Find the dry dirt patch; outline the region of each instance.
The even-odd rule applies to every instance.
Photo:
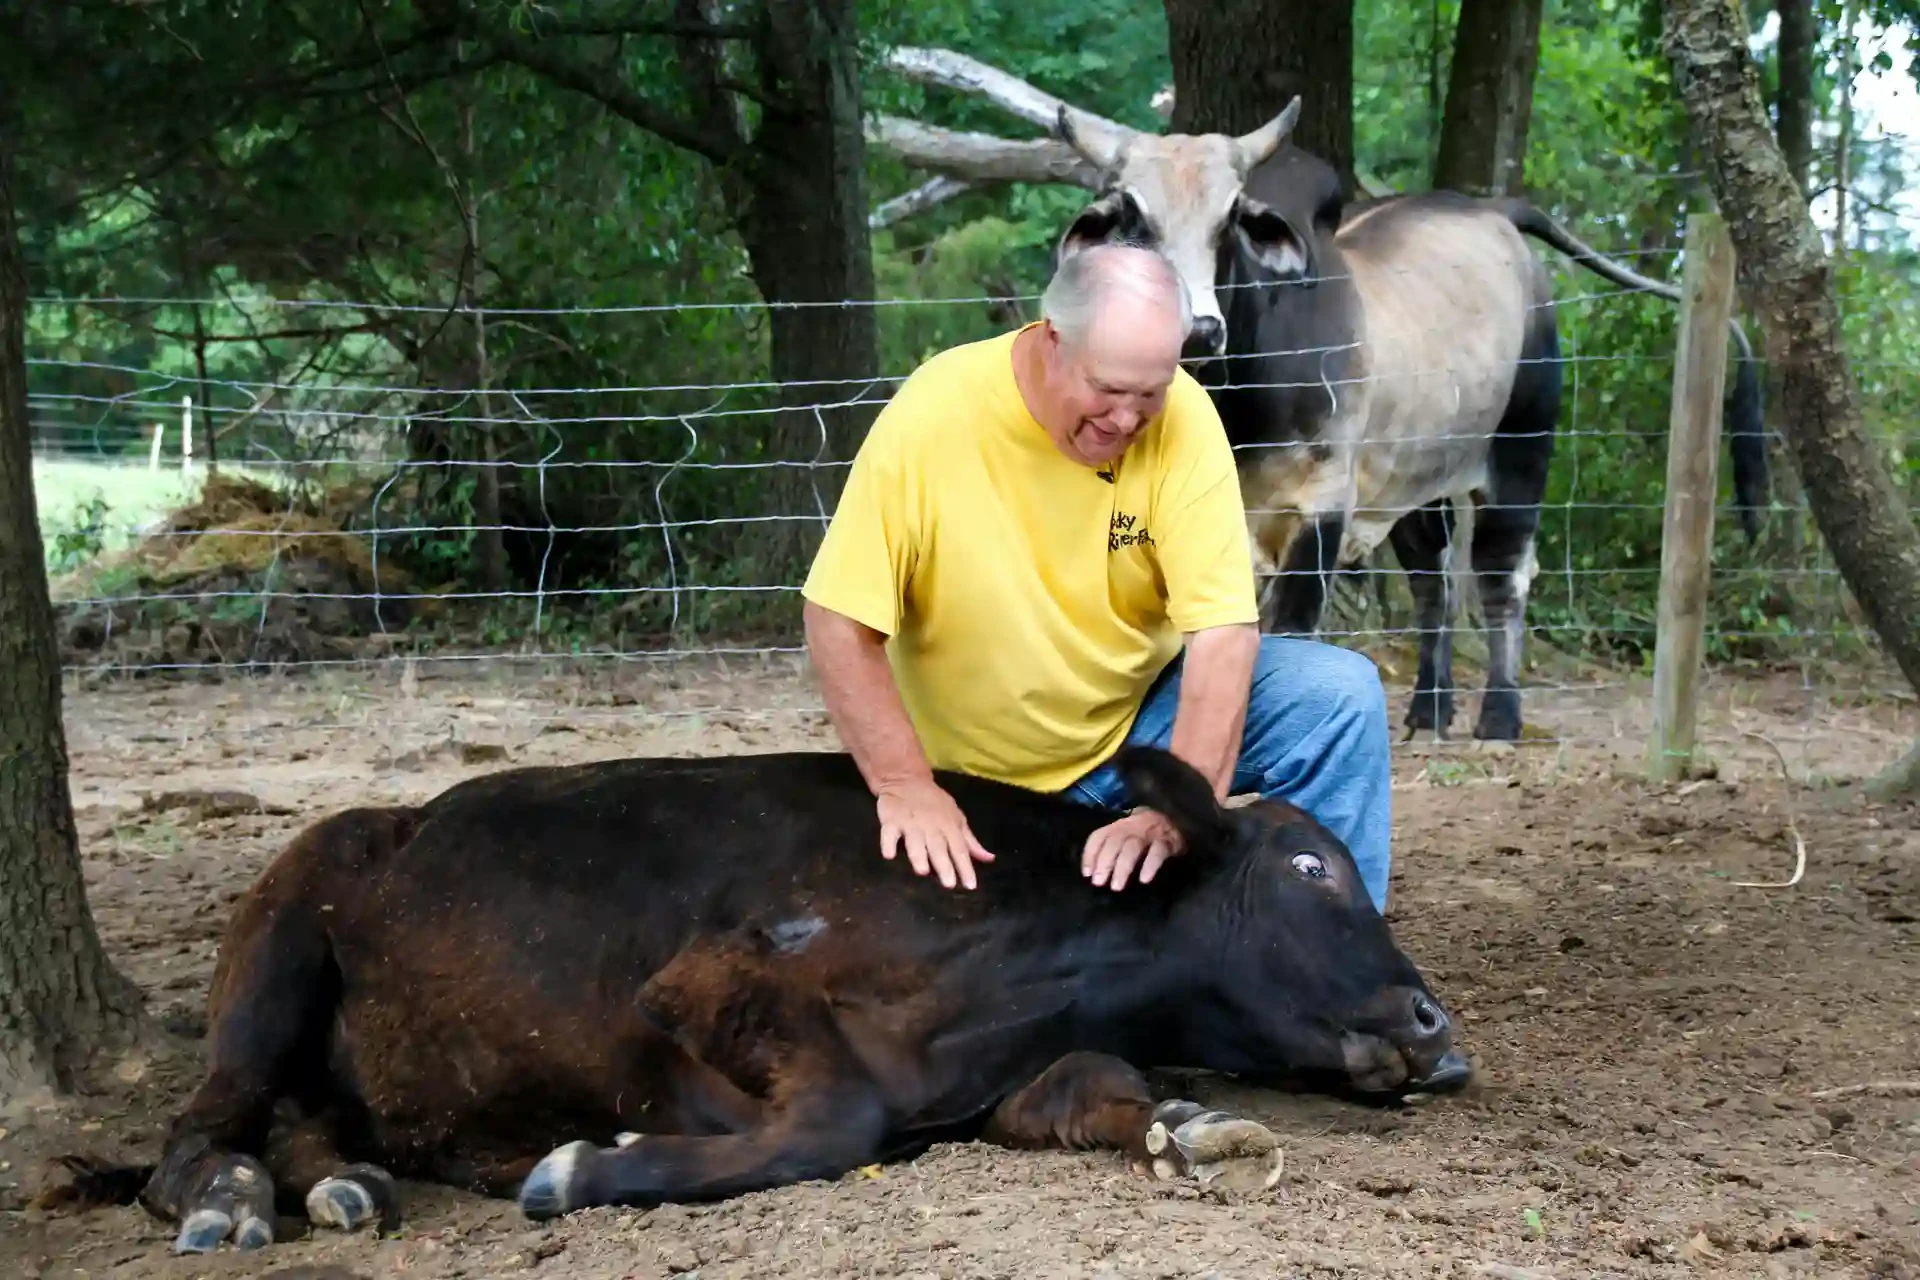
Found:
[[[1633,781],[1643,705],[1634,691],[1561,700],[1535,714],[1570,742],[1510,751],[1404,748],[1397,762],[1394,927],[1459,1015],[1482,1081],[1470,1096],[1392,1112],[1262,1093],[1207,1079],[1189,1087],[1269,1120],[1287,1140],[1287,1177],[1268,1199],[1226,1202],[1133,1178],[1116,1158],[943,1147],[912,1164],[709,1206],[589,1213],[534,1231],[506,1204],[411,1186],[408,1225],[395,1239],[294,1239],[263,1255],[171,1258],[171,1233],[132,1208],[64,1218],[21,1209],[49,1153],[88,1145],[148,1155],[195,1078],[199,1007],[228,906],[301,820],[350,801],[424,798],[456,779],[511,763],[829,746],[812,691],[778,668],[732,668],[722,676],[332,676],[208,687],[158,684],[71,695],[75,780],[91,893],[108,945],[181,1035],[169,1057],[127,1065],[104,1094],[0,1122],[0,1275],[56,1277],[507,1277],[1053,1277],[1920,1276],[1920,1099],[1888,1091],[1821,1097],[1836,1087],[1920,1078],[1920,813],[1866,803],[1850,788],[1787,787],[1771,743],[1799,775],[1858,776],[1915,728],[1911,707],[1858,708],[1810,720],[1792,688],[1717,682],[1708,728],[1721,776],[1662,790]],[[1739,887],[1786,878],[1796,830],[1809,848],[1805,878],[1791,890]]]

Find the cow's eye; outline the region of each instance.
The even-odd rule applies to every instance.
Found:
[[[1290,863],[1296,872],[1308,878],[1324,878],[1327,874],[1327,868],[1320,856],[1310,852],[1295,853]]]

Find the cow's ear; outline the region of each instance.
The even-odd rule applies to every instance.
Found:
[[[1243,196],[1236,204],[1232,221],[1234,234],[1267,275],[1282,281],[1293,282],[1307,279],[1312,269],[1312,254],[1307,240],[1288,218],[1269,206]]]
[[[1212,786],[1200,772],[1167,750],[1139,746],[1124,748],[1114,762],[1134,801],[1165,816],[1180,833],[1189,850],[1204,852],[1218,851],[1226,845],[1235,830],[1234,816],[1215,797]]]
[[[1078,215],[1063,234],[1056,248],[1056,265],[1078,252],[1112,240],[1139,241],[1144,235],[1145,223],[1138,207],[1125,191],[1113,191],[1090,204]]]

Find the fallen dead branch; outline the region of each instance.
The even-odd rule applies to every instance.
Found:
[[[1851,1097],[1867,1096],[1889,1098],[1907,1098],[1920,1097],[1920,1080],[1901,1081],[1875,1081],[1826,1089],[1814,1092],[1810,1096],[1817,1100],[1832,1100]]]
[[[1792,812],[1792,803],[1789,797],[1788,831],[1792,839],[1795,851],[1795,867],[1788,880],[1773,882],[1759,882],[1737,881],[1731,883],[1736,887],[1748,887],[1766,889],[1781,889],[1795,887],[1803,879],[1807,862],[1807,847]],[[1764,734],[1749,730],[1743,735],[1763,741],[1774,753],[1790,789],[1797,785],[1783,752],[1773,739]]]

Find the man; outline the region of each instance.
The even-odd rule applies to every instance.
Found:
[[[950,767],[1118,809],[1125,787],[1106,761],[1127,741],[1166,747],[1212,779],[1218,797],[1254,790],[1310,810],[1351,848],[1370,897],[1384,910],[1389,870],[1390,752],[1384,693],[1371,660],[1330,644],[1259,635],[1250,549],[1232,452],[1210,398],[1177,364],[1191,310],[1173,265],[1153,250],[1104,244],[1069,257],[1043,294],[1041,322],[936,355],[907,379],[877,419],[858,455],[804,589],[807,643],[834,723],[877,799],[883,857],[893,859],[903,843],[915,873],[976,888],[975,862],[992,862],[931,771]],[[1159,814],[1139,809],[1092,834],[1081,867],[1094,886],[1150,881],[1164,860],[1181,852],[1178,835]],[[1456,1050],[1409,1091],[1463,1088],[1472,1069]]]
[[[1165,746],[1211,778],[1220,797],[1252,790],[1310,810],[1350,845],[1373,900],[1384,909],[1389,869],[1389,739],[1383,691],[1371,661],[1334,645],[1258,635],[1254,577],[1232,452],[1210,398],[1177,363],[1191,311],[1173,266],[1154,250],[1107,244],[1069,257],[1043,295],[1041,322],[936,355],[902,384],[865,440],[804,589],[807,642],[833,721],[876,797],[886,858],[903,846],[916,873],[975,888],[975,863],[991,861],[931,771],[949,767],[1119,808],[1125,788],[1106,761],[1127,741]],[[1139,809],[1094,833],[1083,852],[1083,873],[1097,886],[1149,881],[1181,842],[1160,814]]]

